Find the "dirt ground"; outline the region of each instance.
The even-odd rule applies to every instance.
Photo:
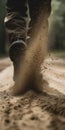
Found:
[[[13,75],[13,69],[12,64],[8,58],[2,60],[1,58],[0,63],[0,101],[0,130],[65,130],[65,61],[62,59],[55,57],[51,56],[46,59],[42,66],[42,71],[44,83],[43,88],[43,92],[39,94],[38,94],[32,91],[29,91],[23,95],[22,95],[19,97],[14,97],[9,94],[8,91],[9,88],[12,87],[13,83],[14,83],[12,79]]]

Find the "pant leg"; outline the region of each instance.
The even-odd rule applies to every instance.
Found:
[[[36,29],[36,25],[39,19],[40,20],[41,20],[42,23],[42,19],[39,18],[42,12],[42,17],[44,17],[44,21],[46,21],[46,25],[45,25],[48,29],[48,17],[50,16],[51,10],[51,0],[30,0],[28,1],[29,3],[29,11],[30,9],[29,13],[30,11],[30,16],[31,20],[29,25],[30,25],[29,33],[30,37],[32,37],[34,33],[35,27]]]
[[[6,4],[7,8],[7,15],[5,19],[5,24],[6,28],[9,38],[9,42],[11,43],[19,39],[21,39],[25,41],[26,39],[27,32],[27,28],[25,27],[27,27],[26,23],[27,25],[27,20],[26,19],[27,15],[26,11],[27,13],[27,0],[7,0],[7,6]]]

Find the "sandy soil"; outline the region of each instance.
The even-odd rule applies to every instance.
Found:
[[[11,96],[8,92],[8,90],[13,84],[14,83],[12,79],[13,75],[13,69],[12,65],[9,60],[10,59],[6,59],[5,62],[3,61],[0,66],[2,66],[2,63],[9,63],[5,66],[11,65],[1,72],[0,73],[0,130],[65,130],[65,61],[56,57],[48,57],[42,66],[42,71],[44,82],[43,88],[43,92],[39,94],[36,93],[32,91],[29,91],[25,94],[19,97],[15,97]]]
[[[7,58],[0,58],[0,71],[1,71],[6,68],[6,67],[11,65],[11,63],[10,59],[6,57]]]

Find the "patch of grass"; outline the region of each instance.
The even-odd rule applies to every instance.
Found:
[[[60,50],[58,51],[56,50],[52,52],[52,54],[58,57],[63,58],[65,59],[65,51],[64,50]]]

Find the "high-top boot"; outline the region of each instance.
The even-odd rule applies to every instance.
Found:
[[[17,77],[19,73],[20,63],[23,59],[24,54],[27,47],[27,44],[22,40],[16,40],[18,41],[14,41],[11,45],[9,51],[9,56],[11,60],[13,63],[14,69],[14,73],[13,78],[15,82],[17,79]]]

